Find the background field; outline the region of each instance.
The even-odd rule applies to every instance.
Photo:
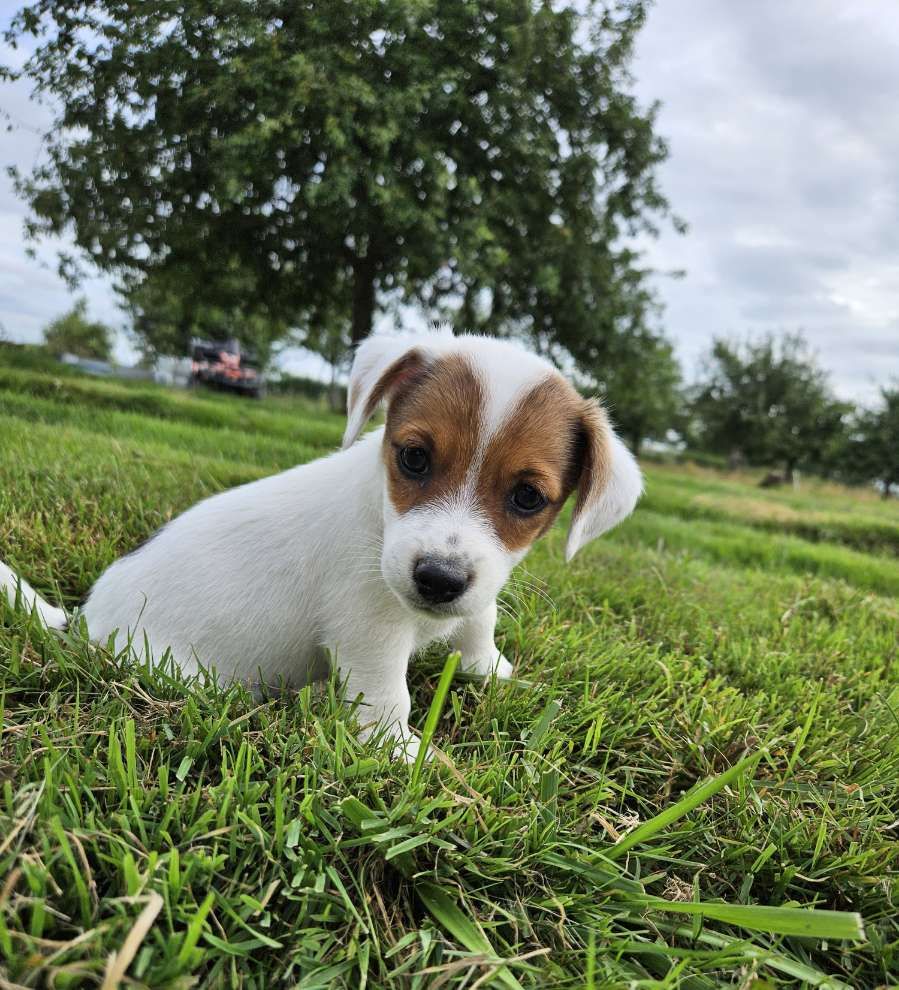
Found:
[[[132,986],[240,985],[257,987],[466,986],[511,980],[533,987],[642,986],[895,985],[899,964],[899,506],[868,494],[806,481],[800,491],[762,492],[751,477],[730,477],[697,468],[647,465],[647,495],[633,518],[564,566],[559,527],[532,554],[509,592],[500,630],[503,648],[531,687],[455,683],[434,739],[451,763],[429,767],[419,789],[374,746],[360,747],[346,729],[334,687],[258,704],[240,690],[191,685],[90,647],[77,636],[48,637],[22,611],[0,611],[0,986],[100,985],[114,949],[129,957]],[[298,400],[245,401],[79,377],[21,348],[0,348],[0,554],[50,597],[77,604],[103,567],[202,496],[326,453],[340,441],[342,419]],[[641,910],[624,878],[640,880],[649,896],[739,904],[806,905],[862,912],[868,934],[865,943],[752,934],[719,921]],[[689,786],[767,745],[755,769],[611,867],[602,857],[619,835],[671,805]],[[444,660],[437,649],[412,666],[413,724],[421,727]],[[509,967],[499,970],[458,926],[459,913],[477,924]],[[422,894],[421,879],[433,881],[446,898],[444,919]],[[357,797],[374,815],[361,825],[346,798]],[[135,921],[158,912],[141,942]]]

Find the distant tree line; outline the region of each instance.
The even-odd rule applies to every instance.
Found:
[[[672,344],[660,334],[633,334],[591,373],[579,364],[574,376],[583,390],[601,397],[610,410],[618,431],[637,454],[646,440],[681,442],[690,450],[718,454],[732,466],[778,467],[787,483],[801,470],[853,483],[878,482],[886,498],[899,484],[899,382],[881,388],[879,404],[867,409],[836,398],[826,375],[800,333],[741,342],[716,338],[694,383],[685,386]],[[108,360],[112,355],[113,330],[87,317],[85,300],[79,300],[71,311],[51,322],[45,330],[45,343],[53,354],[69,353]],[[299,388],[301,394],[344,393],[332,384]],[[210,329],[223,326],[209,313]],[[281,390],[296,391],[287,380]]]
[[[679,431],[689,446],[725,455],[734,463],[781,468],[785,481],[792,481],[797,469],[853,483],[875,481],[881,484],[885,498],[899,482],[899,382],[882,388],[877,408],[865,409],[835,398],[828,377],[799,333],[779,337],[772,335],[742,343],[721,339],[715,341],[701,371],[698,382],[684,392],[681,414],[685,417]]]
[[[579,383],[604,398],[619,431],[637,454],[646,440],[681,442],[689,450],[717,454],[732,467],[747,466],[776,468],[784,482],[791,483],[799,470],[850,483],[878,483],[885,498],[899,486],[899,381],[882,387],[875,408],[866,408],[836,398],[826,373],[800,333],[738,341],[725,338],[715,339],[693,384],[685,385],[671,344],[662,335],[630,336],[629,347],[619,348],[603,371]]]

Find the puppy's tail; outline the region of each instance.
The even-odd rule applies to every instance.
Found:
[[[49,628],[61,630],[66,628],[68,621],[68,617],[62,609],[53,607],[47,602],[23,579],[0,560],[0,595],[4,595],[12,606],[16,603],[17,591],[24,606],[31,610],[36,610],[43,623]]]

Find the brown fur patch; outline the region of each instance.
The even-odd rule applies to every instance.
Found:
[[[604,427],[604,416],[597,404],[584,399],[559,375],[552,374],[535,386],[519,400],[489,444],[477,483],[477,496],[504,545],[510,550],[524,549],[549,529],[570,493],[578,486],[577,512],[586,501],[592,484],[594,470],[604,471],[607,436]],[[520,481],[533,485],[546,497],[548,504],[542,511],[530,516],[520,516],[510,509],[509,500],[512,490]]]
[[[583,509],[593,494],[603,488],[608,468],[608,428],[604,412],[595,401],[583,399],[559,374],[550,374],[521,397],[489,442],[480,463],[474,498],[488,517],[501,542],[510,550],[524,549],[549,529],[570,494],[578,488],[575,514]],[[453,494],[462,488],[479,453],[483,429],[484,387],[476,370],[464,356],[452,355],[438,359],[428,367],[416,369],[416,373],[392,392],[393,398],[387,416],[383,453],[391,501],[399,513]],[[543,510],[531,516],[518,515],[510,506],[511,492],[521,482],[535,486],[549,501]],[[398,451],[405,446],[423,447],[431,454],[431,470],[422,479],[407,477],[397,464]]]
[[[483,386],[477,373],[468,360],[461,355],[450,355],[438,359],[414,377],[414,387],[399,389],[388,411],[383,452],[387,473],[389,495],[396,510],[402,513],[426,501],[432,501],[451,494],[462,486],[476,454],[482,428],[481,419],[484,402]],[[431,471],[422,479],[406,477],[397,464],[398,450],[405,446],[424,447],[431,454]]]

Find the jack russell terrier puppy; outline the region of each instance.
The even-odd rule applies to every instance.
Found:
[[[405,677],[410,656],[434,640],[446,640],[461,653],[463,671],[508,679],[513,668],[495,646],[496,598],[514,567],[553,522],[570,493],[575,496],[566,557],[629,515],[643,489],[640,470],[596,401],[583,399],[552,365],[515,344],[490,337],[434,332],[420,335],[375,335],[360,344],[350,376],[347,426],[340,452],[205,499],[170,522],[142,547],[112,564],[98,579],[81,611],[95,642],[113,637],[117,649],[146,642],[157,659],[168,649],[183,671],[196,674],[202,661],[223,678],[300,685],[312,677],[328,654],[346,679],[348,699],[362,696],[361,724],[386,727],[402,755],[413,760],[419,741],[409,731],[410,698]],[[48,604],[1,562],[0,585],[12,602],[17,592],[50,628],[66,628],[67,615]],[[386,404],[386,425],[359,438],[366,424],[381,403]]]

